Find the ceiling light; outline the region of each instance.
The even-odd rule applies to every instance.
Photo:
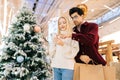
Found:
[[[87,2],[89,0],[85,0],[81,2],[83,4]]]
[[[96,10],[92,9],[91,8],[91,12],[94,12]]]
[[[113,9],[106,5],[104,5],[104,7],[114,12]]]

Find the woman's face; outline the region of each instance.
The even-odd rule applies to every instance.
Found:
[[[67,23],[66,19],[62,17],[62,18],[59,19],[58,23],[58,27],[60,31],[65,31],[67,28]]]

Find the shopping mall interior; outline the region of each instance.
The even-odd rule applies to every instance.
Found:
[[[43,34],[45,41],[45,46],[46,44],[48,50],[49,46],[49,43],[50,45],[52,41],[51,36],[52,38],[51,34],[55,33],[58,31],[57,24],[58,23],[57,21],[60,16],[65,16],[69,19],[70,23],[70,25],[74,26],[74,25],[70,16],[69,15],[69,9],[76,6],[80,4],[84,4],[88,7],[85,19],[85,21],[96,23],[98,24],[99,44],[99,52],[102,56],[107,62],[108,65],[110,65],[112,61],[120,66],[119,61],[120,63],[120,37],[119,39],[120,33],[120,0],[0,0],[0,48],[4,48],[3,42],[4,44],[3,38],[4,36],[9,35],[8,32],[8,31],[11,26],[12,21],[15,21],[12,19],[16,16],[19,11],[23,6],[29,8],[29,9],[34,11],[34,15],[36,16],[36,22],[37,24],[40,28]],[[2,50],[0,53],[1,54],[2,54]],[[120,73],[120,68],[119,71],[118,73]],[[115,80],[120,80],[120,78],[118,79]],[[49,50],[47,53],[49,54]]]

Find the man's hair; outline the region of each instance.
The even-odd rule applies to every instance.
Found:
[[[73,13],[77,12],[80,16],[83,15],[84,15],[84,11],[81,9],[77,7],[74,7],[69,10],[69,13],[70,17]]]

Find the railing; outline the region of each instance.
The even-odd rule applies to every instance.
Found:
[[[99,45],[99,53],[101,54],[105,54],[106,55],[105,59],[106,57],[107,65],[109,65],[111,61],[112,63],[113,61],[113,53],[116,52],[120,52],[119,45],[120,47],[120,44],[114,44],[114,40],[108,40],[110,41],[100,42]]]

